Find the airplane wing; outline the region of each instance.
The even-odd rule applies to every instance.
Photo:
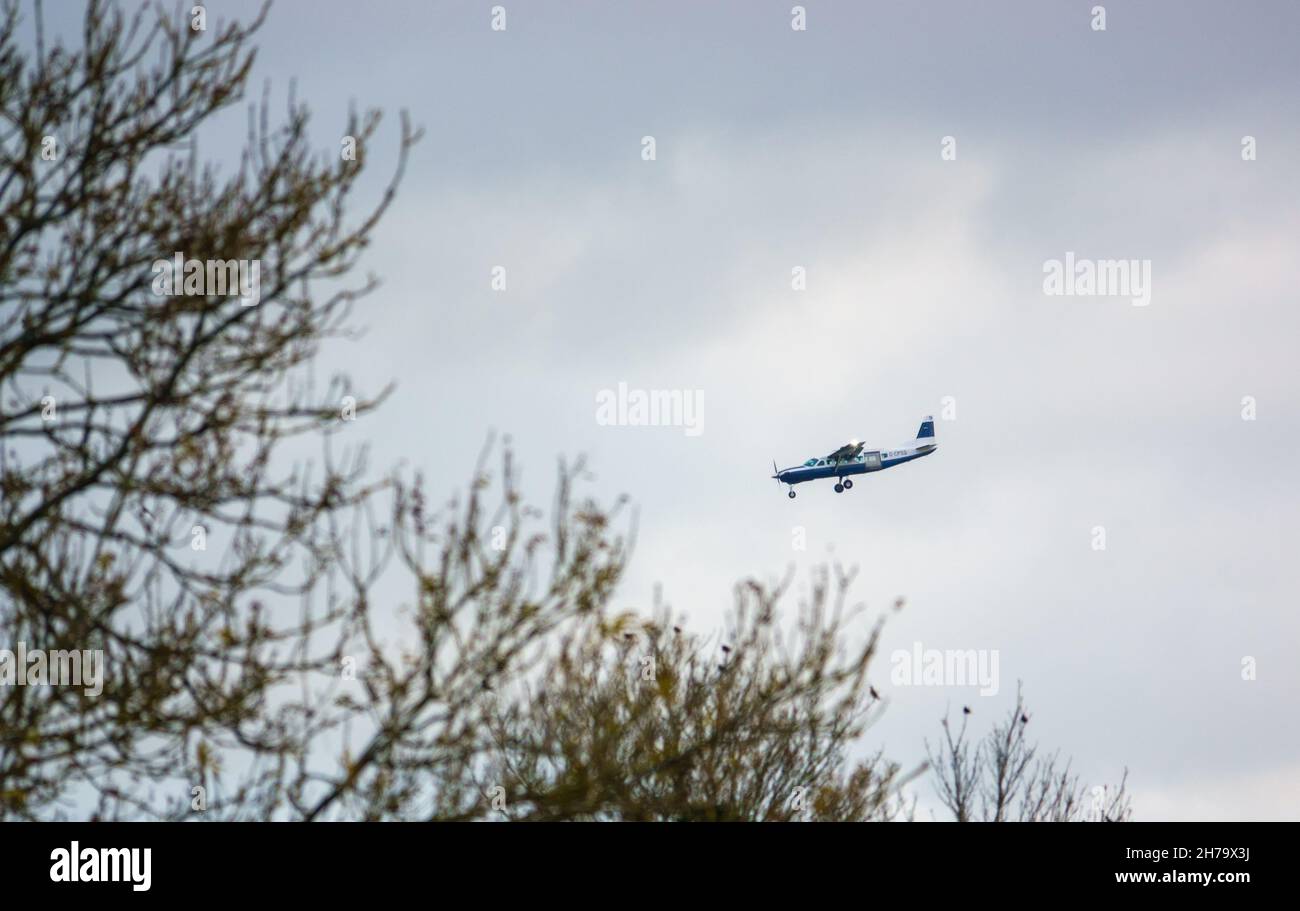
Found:
[[[847,459],[855,458],[863,449],[865,444],[855,441],[851,441],[830,454],[825,458],[829,461],[834,461],[838,462]]]

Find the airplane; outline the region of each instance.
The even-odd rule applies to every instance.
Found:
[[[893,450],[865,450],[865,444],[853,439],[825,457],[809,459],[801,465],[785,469],[778,469],[773,461],[774,479],[789,486],[788,498],[796,497],[794,485],[808,481],[826,478],[838,478],[833,490],[841,493],[854,487],[850,476],[889,468],[933,453],[937,448],[932,416],[925,416],[913,441]]]

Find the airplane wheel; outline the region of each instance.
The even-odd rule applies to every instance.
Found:
[[[834,487],[835,493],[842,493],[845,489],[843,485],[838,482]]]
[[[788,497],[792,499],[796,497],[796,493],[793,489],[788,492]]]
[[[853,483],[851,479],[845,479],[843,483],[843,487],[847,490],[853,488]]]

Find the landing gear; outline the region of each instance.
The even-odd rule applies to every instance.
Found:
[[[850,489],[853,487],[853,483],[851,479],[845,479],[843,482],[844,489]]]
[[[788,497],[792,499],[796,497],[796,493],[792,488],[788,493]]]
[[[838,482],[834,487],[835,493],[842,493],[845,489],[844,485]]]

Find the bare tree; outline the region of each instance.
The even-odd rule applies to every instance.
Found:
[[[625,615],[567,640],[545,675],[496,715],[493,733],[497,749],[488,768],[488,781],[499,782],[508,802],[500,814],[511,819],[587,818],[697,820],[860,820],[896,818],[902,810],[897,789],[909,778],[878,753],[852,763],[847,755],[880,708],[865,677],[880,634],[878,624],[853,653],[841,656],[858,612],[844,610],[849,578],[842,576],[832,585],[825,570],[818,577],[791,642],[781,637],[775,609],[786,587],[766,588],[752,581],[737,586],[731,634],[723,641],[692,635],[673,623],[663,607],[650,623]]]
[[[1126,790],[1127,770],[1118,786],[1082,787],[1068,760],[1063,763],[1058,753],[1044,754],[1025,737],[1030,718],[1018,686],[1016,703],[1003,721],[997,723],[981,741],[968,739],[969,710],[965,709],[955,736],[948,716],[942,720],[943,742],[932,748],[927,741],[927,751],[936,779],[936,788],[943,804],[957,821],[1127,821],[1131,814],[1130,800]]]
[[[0,703],[0,813],[22,816],[50,811],[67,791],[84,786],[113,801],[127,782],[186,768],[198,782],[212,753],[204,746],[217,729],[266,749],[284,734],[271,723],[244,727],[270,680],[334,659],[296,646],[313,632],[347,617],[344,603],[288,619],[263,608],[270,593],[280,598],[315,589],[333,552],[330,518],[367,495],[360,452],[314,475],[274,457],[286,440],[339,427],[345,380],[315,395],[301,373],[322,340],[341,332],[349,307],[375,284],[342,286],[391,196],[415,133],[403,123],[398,171],[379,205],[353,224],[343,214],[361,168],[358,161],[312,155],[306,140],[307,110],[291,100],[283,125],[271,127],[267,100],[250,112],[248,143],[238,167],[228,175],[200,162],[196,139],[200,124],[241,99],[254,55],[248,43],[263,19],[198,31],[161,9],[125,16],[117,6],[90,2],[80,47],[46,46],[38,6],[32,23],[10,1],[0,11],[0,479],[0,625],[9,640],[53,648],[103,650],[112,672],[96,700],[69,688],[7,688]],[[177,254],[201,263],[256,262],[260,273],[257,306],[211,287],[159,295],[157,264]],[[343,126],[363,149],[380,122],[373,112]],[[354,407],[362,415],[376,402],[361,398]]]

